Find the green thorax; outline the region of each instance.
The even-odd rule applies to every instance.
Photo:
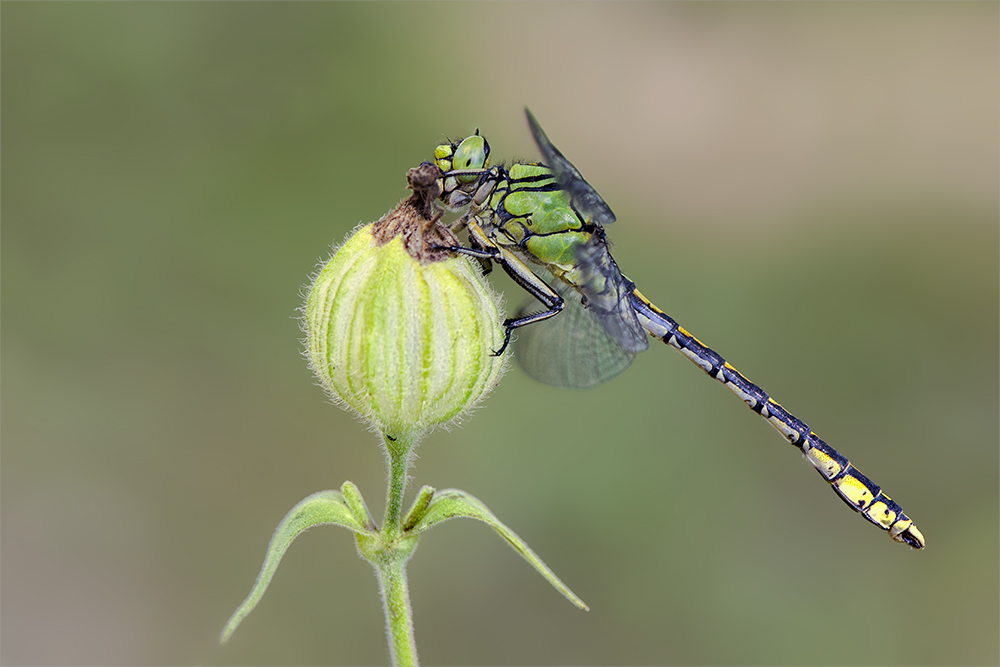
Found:
[[[570,271],[577,262],[575,247],[588,240],[594,227],[586,221],[571,207],[568,195],[560,187],[547,167],[536,164],[513,164],[498,183],[487,207],[496,216],[492,222],[498,232],[494,238],[501,244],[518,246],[529,259],[547,266],[558,274]]]

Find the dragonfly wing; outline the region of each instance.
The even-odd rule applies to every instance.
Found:
[[[629,299],[635,285],[622,275],[616,263],[610,254],[602,233],[595,233],[587,243],[577,247],[578,277],[581,285],[580,289],[586,301],[587,308],[604,328],[609,336],[627,352],[635,354],[648,349],[649,343],[645,330],[640,323]]]
[[[529,376],[542,383],[563,387],[586,388],[602,383],[620,374],[631,364],[636,354],[627,351],[611,337],[605,327],[583,303],[581,295],[575,289],[559,280],[554,280],[554,287],[564,299],[564,308],[557,316],[518,329],[514,345],[514,357]],[[537,308],[537,302],[532,300],[522,306],[517,315],[526,315]]]
[[[608,205],[577,169],[551,142],[531,112],[526,107],[525,111],[532,135],[543,157],[543,163],[551,169],[559,185],[568,193],[575,208],[589,217],[591,222],[604,226],[614,222],[616,217]]]

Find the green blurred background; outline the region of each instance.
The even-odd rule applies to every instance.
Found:
[[[452,522],[427,534],[409,568],[418,645],[427,664],[996,664],[998,660],[998,475],[998,7],[996,3],[696,4],[178,4],[8,3],[2,5],[2,654],[4,664],[378,664],[387,659],[376,581],[344,530],[316,529],[294,543],[263,602],[224,649],[215,644],[222,625],[251,587],[273,528],[290,507],[310,493],[354,480],[381,516],[385,467],[373,436],[351,416],[326,403],[301,358],[296,307],[315,263],[356,224],[377,219],[405,195],[405,170],[430,157],[435,143],[482,128],[498,157],[537,157],[521,112],[526,104],[619,215],[610,233],[618,262],[652,299],[799,415],[901,503],[929,540],[925,552],[912,552],[850,512],[780,436],[680,355],[655,343],[626,374],[588,393],[535,385],[515,368],[473,418],[420,444],[414,483],[461,487],[482,499],[535,549],[593,609],[576,611],[481,523]],[[522,299],[504,276],[495,277],[513,305]]]

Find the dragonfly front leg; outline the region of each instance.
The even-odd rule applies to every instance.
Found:
[[[452,233],[457,235],[466,229],[469,220],[473,214],[471,213],[466,213],[454,222],[449,228]]]
[[[485,249],[478,243],[474,237],[470,233],[470,243],[473,247],[451,246],[439,248],[447,250],[475,258],[481,266],[483,275],[486,276],[492,272],[492,260],[497,257],[498,251],[494,244],[491,244],[489,248]],[[466,229],[470,222],[475,217],[474,213],[469,212],[462,216],[450,226],[450,230],[453,234],[457,234]]]

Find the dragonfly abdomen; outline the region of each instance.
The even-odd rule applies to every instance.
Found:
[[[629,295],[630,303],[643,327],[652,335],[680,351],[707,374],[719,381],[739,397],[755,412],[764,418],[792,444],[798,447],[844,502],[872,523],[889,532],[893,539],[918,549],[926,546],[923,536],[899,505],[881,491],[880,487],[865,476],[844,456],[817,436],[805,423],[787,411],[761,388],[749,380],[719,354],[702,343],[671,318],[656,307],[637,290],[633,289]]]

